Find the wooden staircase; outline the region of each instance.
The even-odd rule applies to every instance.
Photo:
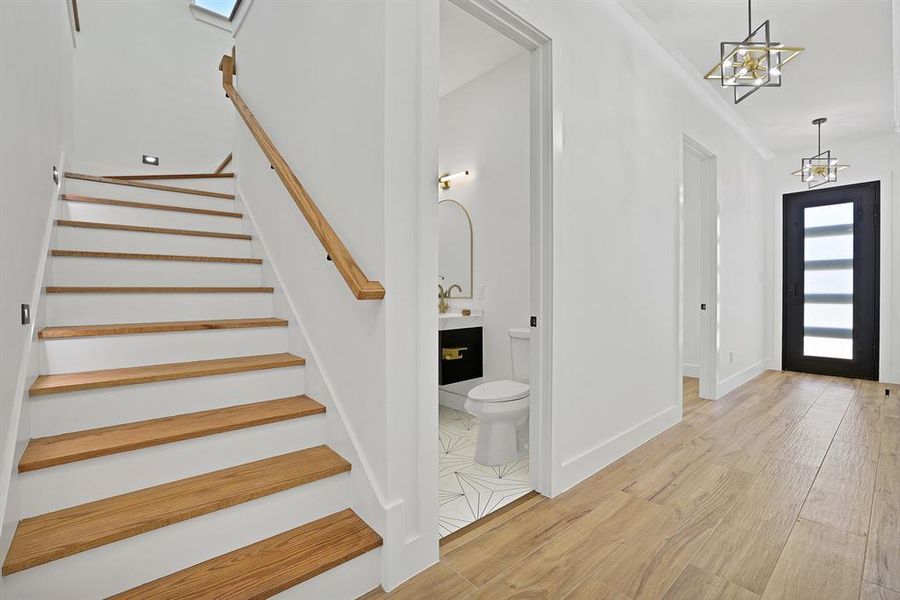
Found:
[[[367,569],[377,578],[377,562],[361,562],[382,544],[382,539],[352,509],[351,464],[328,446],[327,407],[305,394],[305,359],[291,352],[290,319],[276,314],[275,285],[267,285],[233,193],[222,191],[234,181],[231,173],[209,174],[219,191],[149,183],[139,176],[94,176],[66,172],[68,192],[61,197],[46,287],[46,325],[37,332],[43,373],[30,385],[27,405],[32,436],[17,464],[23,514],[3,562],[0,594],[15,598],[87,597],[200,599],[265,598],[293,589],[305,598],[302,584],[335,569]],[[203,173],[158,178],[203,181]],[[377,581],[363,581],[361,591],[375,587]]]

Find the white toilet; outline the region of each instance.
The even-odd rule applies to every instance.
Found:
[[[465,405],[465,411],[478,418],[479,425],[475,456],[475,461],[486,466],[504,465],[527,455],[528,445],[530,342],[530,329],[509,329],[512,366],[512,380],[500,380],[483,383],[470,390]]]

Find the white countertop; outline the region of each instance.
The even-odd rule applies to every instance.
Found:
[[[483,315],[481,311],[472,309],[472,314],[464,317],[460,312],[452,310],[438,315],[438,330],[449,330],[483,326]]]

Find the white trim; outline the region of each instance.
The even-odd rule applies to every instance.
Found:
[[[710,108],[735,128],[738,133],[757,151],[764,160],[774,159],[774,154],[766,144],[740,115],[732,104],[725,99],[710,83],[703,79],[702,74],[694,69],[690,62],[636,4],[633,0],[618,0],[618,3],[628,15],[644,29],[657,43],[677,67],[674,72],[680,74],[682,79],[690,89],[694,89]]]
[[[255,0],[242,0],[241,4],[236,15],[232,22],[233,32],[233,38],[237,35],[241,28],[254,3]]]
[[[227,18],[217,13],[203,7],[197,5],[191,0],[189,8],[195,19],[202,22],[223,30],[234,33],[234,23]]]
[[[699,378],[700,374],[700,366],[692,364],[683,364],[682,371],[682,376],[686,377]]]
[[[53,227],[56,217],[66,164],[66,151],[62,150],[58,160],[59,182],[54,186],[50,202],[41,245],[41,251],[34,277],[30,302],[32,319],[28,327],[28,335],[21,351],[20,365],[17,377],[12,409],[6,433],[5,446],[0,449],[0,541],[0,557],[5,556],[7,545],[12,539],[11,531],[6,531],[7,526],[15,524],[7,522],[7,512],[12,507],[8,504],[16,456],[21,449],[17,447],[27,383],[35,373],[30,373],[32,365],[33,350],[37,342],[36,331],[43,309],[41,305],[43,286],[48,266],[49,250],[54,231]]]
[[[721,396],[717,393],[719,344],[720,336],[718,316],[720,312],[719,299],[720,271],[719,214],[717,170],[717,158],[711,151],[686,134],[682,134],[680,142],[679,167],[679,200],[677,250],[679,257],[676,278],[678,328],[677,364],[682,364],[683,340],[683,239],[684,169],[684,152],[690,152],[701,160],[701,188],[698,208],[700,216],[700,253],[699,277],[701,288],[701,300],[707,307],[701,320],[701,343],[698,370],[700,398],[715,400]],[[682,397],[682,387],[679,379],[679,397]]]
[[[553,264],[553,144],[552,81],[552,43],[550,38],[497,0],[451,0],[454,4],[518,44],[531,53],[531,251],[531,314],[537,317],[538,326],[531,329],[532,363],[531,367],[530,470],[532,488],[548,497],[557,491],[552,478],[557,451],[554,445],[552,384],[553,370],[552,339]]]
[[[679,422],[682,417],[682,406],[679,404],[665,409],[626,431],[602,442],[562,463],[558,484],[558,493],[566,491],[641,445]]]
[[[768,360],[764,359],[727,378],[719,383],[717,387],[717,399],[725,395],[763,373],[766,369]]]

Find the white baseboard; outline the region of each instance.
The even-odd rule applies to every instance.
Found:
[[[900,371],[882,371],[879,377],[879,381],[885,383],[889,383],[896,384],[900,383]]]
[[[699,378],[700,374],[700,369],[699,365],[687,364],[683,364],[683,376],[688,377]]]
[[[716,398],[718,399],[761,374],[767,369],[768,360],[764,359],[719,382],[716,389]]]
[[[562,462],[559,477],[555,478],[552,495],[556,496],[584,480],[660,433],[679,422],[682,417],[682,406],[671,406],[630,429],[595,446],[589,450]]]

